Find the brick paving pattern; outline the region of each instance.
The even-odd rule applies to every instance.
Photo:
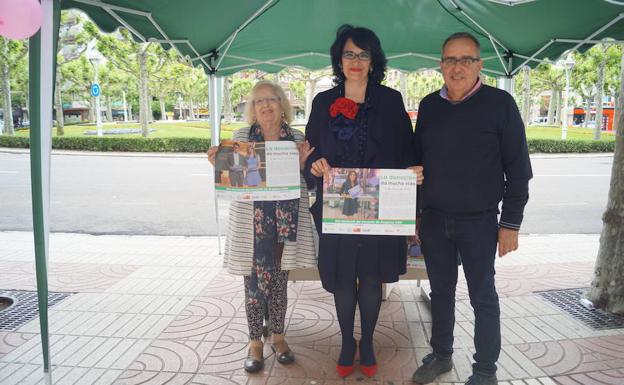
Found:
[[[380,369],[375,379],[367,379],[357,370],[344,381],[336,375],[335,366],[340,347],[340,335],[331,295],[324,291],[318,282],[291,282],[288,289],[287,340],[296,355],[296,362],[288,367],[277,363],[269,346],[265,346],[265,368],[260,374],[248,375],[241,367],[247,352],[247,329],[241,278],[228,275],[222,268],[215,237],[96,236],[72,234],[51,234],[49,272],[50,290],[78,293],[51,308],[49,321],[54,383],[59,384],[132,385],[136,384],[295,385],[367,384],[388,385],[411,384],[410,377],[420,361],[430,350],[427,343],[431,328],[431,314],[415,281],[402,281],[393,287],[387,301],[383,303],[375,338],[375,349]],[[497,280],[501,301],[503,343],[498,372],[499,383],[507,385],[594,384],[624,385],[624,329],[593,331],[533,293],[539,290],[585,287],[589,284],[598,245],[598,235],[544,235],[522,237],[520,251],[497,261]],[[0,332],[0,384],[43,384],[38,320],[34,320],[13,332]],[[35,290],[32,233],[4,232],[0,234],[0,289]],[[455,369],[440,378],[438,384],[461,385],[471,373],[472,340],[474,319],[468,298],[465,280],[460,280],[457,293]]]

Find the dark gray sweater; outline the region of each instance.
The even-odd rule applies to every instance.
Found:
[[[425,180],[422,191],[422,208],[435,210],[452,215],[463,216],[498,210],[498,205],[503,200],[499,226],[519,230],[523,217],[523,212],[529,196],[528,183],[533,176],[527,146],[524,126],[514,99],[506,91],[483,85],[476,93],[460,103],[455,104],[441,97],[438,91],[430,94],[420,102],[415,133],[415,147],[417,163],[424,166]]]

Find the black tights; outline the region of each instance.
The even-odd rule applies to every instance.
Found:
[[[373,335],[380,309],[382,297],[382,290],[380,278],[375,277],[363,276],[358,278],[359,284],[349,279],[342,279],[338,276],[334,293],[335,304],[342,337],[342,347],[338,363],[340,365],[347,366],[352,365],[356,347],[356,343],[353,337],[356,304],[359,304],[361,321],[361,338],[359,346],[360,354],[360,364],[368,366],[376,364],[373,348]]]

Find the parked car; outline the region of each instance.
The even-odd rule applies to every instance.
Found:
[[[531,121],[531,125],[546,124],[547,124],[548,120],[548,117],[538,117],[536,118],[535,118]]]

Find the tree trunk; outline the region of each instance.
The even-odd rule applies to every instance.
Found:
[[[617,132],[619,127],[619,122],[621,113],[621,109],[616,106],[620,106],[621,100],[620,102],[621,95],[617,94],[615,98],[615,105],[616,107],[614,111],[613,126],[612,128],[614,132]]]
[[[596,306],[611,313],[624,314],[624,122],[622,121],[624,114],[620,114],[615,146],[615,150],[611,174],[611,179],[607,207],[603,217],[603,225],[598,254],[594,271],[594,277],[587,296]],[[624,54],[623,52],[621,74],[620,95],[624,95]],[[620,98],[616,109],[624,108],[624,98]]]
[[[167,117],[166,110],[166,106],[164,98],[164,96],[159,96],[159,101],[161,116],[161,120],[168,120]]]
[[[89,121],[95,124],[96,115],[95,110],[95,98],[91,96],[90,100],[89,117]]]
[[[1,87],[3,91],[3,95],[4,127],[4,133],[10,135],[14,135],[14,131],[12,111],[11,95],[10,82],[10,68],[8,62],[4,62],[1,66],[1,72],[0,76],[2,79],[2,83]],[[6,38],[2,38],[3,44],[2,48],[5,57],[8,57],[8,48],[9,40]]]
[[[152,96],[149,92],[149,88],[146,101],[147,100],[148,119],[148,123],[152,123],[155,119],[154,120],[154,115],[152,105]]]
[[[306,122],[309,118],[309,115],[311,111],[312,102],[314,97],[314,93],[318,80],[316,79],[307,79],[305,85],[305,109],[304,113]]]
[[[551,90],[551,94],[549,102],[548,111],[548,115],[547,124],[549,125],[553,125],[554,123],[555,104],[556,92],[555,90]]]
[[[620,100],[623,96],[620,90],[615,89],[615,107],[613,125],[612,130],[613,128],[613,132],[617,132],[619,127],[620,120],[620,116],[622,112],[621,108],[619,108],[621,104],[621,100]],[[622,58],[621,67],[623,67],[624,65],[624,54]],[[623,50],[624,52],[624,44],[621,44],[619,48]]]
[[[147,100],[149,96],[148,87],[147,53],[147,44],[144,44],[139,50],[138,60],[139,64],[139,113],[139,121],[143,138],[149,136],[148,123],[148,102]]]
[[[231,83],[230,81],[230,77],[224,78],[223,87],[223,108],[224,120],[226,123],[230,123],[233,121],[234,115],[232,107],[230,92]]]
[[[126,95],[125,91],[122,91],[123,104],[124,122],[128,122],[128,114],[131,118],[131,112],[130,114],[128,113],[128,109],[129,105],[127,104]]]
[[[586,100],[585,115],[585,119],[583,123],[583,127],[588,127],[588,124],[591,117],[591,97],[588,97]]]
[[[62,81],[60,71],[57,71],[55,86],[55,98],[56,116],[57,126],[56,124],[57,132],[57,136],[64,136],[64,116],[62,99],[61,90],[61,85]]]
[[[596,112],[596,124],[594,130],[594,140],[600,140],[601,134],[603,111],[602,103],[604,84],[604,74],[606,63],[606,53],[605,56],[601,62],[598,68],[597,79],[597,90],[595,98]]]
[[[523,70],[523,77],[522,100],[522,118],[524,122],[525,126],[528,126],[530,122],[531,103],[530,86],[530,68],[526,66]]]
[[[195,120],[196,118],[194,108],[194,102],[192,97],[190,98],[189,99],[189,117],[191,120]]]
[[[113,120],[112,109],[112,99],[110,95],[107,95],[106,98],[107,107],[106,110],[107,121],[110,122],[114,121]]]
[[[562,126],[563,122],[564,117],[562,116],[563,112],[563,105],[562,100],[563,102],[562,92],[561,90],[557,90],[557,96],[556,103],[557,101],[556,108],[556,125],[560,126],[561,124]]]
[[[403,72],[404,71],[399,71],[399,84],[400,92],[402,96],[403,100],[403,103],[406,109],[407,103],[408,94],[407,89],[407,73]]]

